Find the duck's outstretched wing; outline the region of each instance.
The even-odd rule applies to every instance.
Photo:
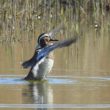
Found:
[[[74,37],[76,38],[72,38],[62,41],[58,41],[60,42],[55,43],[52,45],[50,45],[42,49],[40,50],[42,51],[36,52],[36,50],[32,58],[22,63],[23,68],[26,68],[31,67],[39,61],[46,56],[52,51],[58,48],[66,47],[71,45],[71,44],[76,42],[78,38],[79,37]]]
[[[64,23],[59,24],[56,28],[55,28],[49,32],[48,31],[48,35],[49,35],[51,39],[55,38],[56,34],[61,31],[61,29],[65,28],[64,27]]]
[[[23,62],[22,64],[23,68],[28,68],[32,66],[36,63],[37,52],[35,50],[35,52],[31,59],[28,60]]]
[[[60,42],[55,43],[52,45],[50,45],[44,48],[40,51],[36,57],[36,61],[39,61],[46,56],[52,51],[58,48],[66,47],[71,45],[71,44],[76,42],[78,38],[79,37],[73,37],[75,38],[71,38],[63,41],[58,41]]]

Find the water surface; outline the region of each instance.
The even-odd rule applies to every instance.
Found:
[[[110,90],[110,77],[92,77],[68,76],[63,77],[55,76],[51,76],[47,78],[49,79],[44,81],[38,82],[28,82],[21,79],[22,77],[15,76],[9,75],[11,76],[2,75],[0,79],[0,108],[1,110],[5,109],[9,109],[9,110],[13,108],[15,110],[24,110],[28,108],[28,109],[32,110],[36,109],[37,110],[44,110],[63,109],[76,109],[76,108],[80,110],[81,109],[103,109],[110,108],[110,103],[109,105],[110,99],[110,94],[109,96]]]

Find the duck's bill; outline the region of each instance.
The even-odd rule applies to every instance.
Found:
[[[50,41],[60,41],[57,39],[50,39]]]

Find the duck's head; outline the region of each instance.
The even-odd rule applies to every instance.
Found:
[[[38,45],[41,49],[42,48],[46,46],[51,44],[49,43],[52,43],[54,41],[59,41],[56,39],[52,39],[50,35],[47,33],[41,33],[43,34],[39,35],[38,39],[37,43],[38,41]]]

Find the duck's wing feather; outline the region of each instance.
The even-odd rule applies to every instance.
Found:
[[[44,48],[40,51],[36,57],[36,60],[39,61],[44,57],[46,56],[52,51],[58,48],[66,47],[71,45],[71,44],[76,42],[78,38],[79,37],[73,37],[75,38],[71,38],[63,41],[58,41],[60,42],[55,43],[52,45],[50,45]]]
[[[34,54],[35,55],[31,56],[33,57],[28,60],[23,62],[22,64],[23,68],[28,68],[33,66],[36,62],[36,57],[38,52],[36,50]]]
[[[61,31],[61,29],[65,28],[64,27],[64,23],[63,22],[60,24],[55,28],[48,33],[51,39],[52,37],[52,39],[55,38],[56,34]]]
[[[52,45],[50,45],[42,49],[38,52],[35,51],[35,52],[32,58],[22,63],[23,68],[26,68],[31,67],[38,62],[43,58],[46,56],[52,51],[58,48],[66,47],[71,45],[71,44],[76,42],[78,38],[79,37],[73,37],[75,38],[71,38],[63,41],[58,41],[60,42],[55,43]]]

